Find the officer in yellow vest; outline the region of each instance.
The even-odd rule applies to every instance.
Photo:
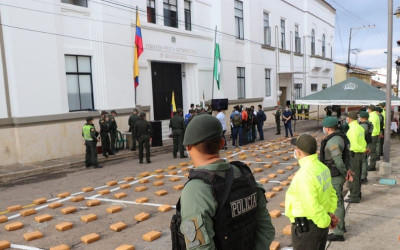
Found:
[[[379,145],[378,142],[381,129],[380,126],[380,122],[378,114],[375,111],[375,107],[374,105],[370,105],[367,110],[369,114],[369,116],[368,120],[372,123],[373,127],[372,136],[372,140],[370,146],[370,164],[368,170],[369,171],[376,171],[376,162],[378,158]]]
[[[367,148],[367,144],[365,138],[365,131],[363,127],[358,123],[357,118],[357,114],[354,110],[348,113],[347,120],[348,125],[349,123],[349,129],[346,135],[350,143],[350,169],[352,176],[347,176],[348,183],[350,192],[349,198],[344,201],[350,203],[359,203],[361,199],[361,181],[362,161],[365,156]]]
[[[98,165],[97,156],[97,152],[96,147],[98,139],[97,138],[99,134],[96,130],[94,125],[93,122],[93,117],[90,116],[85,119],[87,123],[83,126],[82,131],[82,135],[85,141],[86,151],[85,159],[86,167],[88,168],[92,165],[96,168],[102,168],[102,167]]]
[[[317,149],[317,143],[314,137],[308,134],[302,134],[297,139],[293,139],[292,142],[296,147],[294,153],[299,162],[300,167],[286,193],[285,202],[285,214],[290,220],[292,224],[292,241],[294,250],[321,250],[325,249],[329,228],[334,229],[340,220],[333,214],[337,208],[337,197],[336,192],[332,186],[330,169],[318,160]]]

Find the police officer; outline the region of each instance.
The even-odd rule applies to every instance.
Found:
[[[292,224],[292,241],[294,250],[321,250],[325,249],[329,228],[333,229],[337,227],[338,218],[333,214],[337,207],[337,196],[331,182],[330,170],[322,163],[318,160],[317,149],[317,143],[314,137],[308,134],[302,134],[297,139],[292,139],[292,142],[295,146],[294,155],[298,160],[300,167],[286,193],[285,202],[285,214],[290,220]]]
[[[368,120],[372,123],[373,127],[372,136],[372,141],[370,145],[370,164],[368,170],[369,171],[376,171],[376,162],[378,158],[378,151],[379,151],[378,147],[378,143],[380,132],[380,123],[379,116],[376,114],[374,105],[370,105],[368,108],[369,117]]]
[[[293,103],[290,104],[290,108],[292,113],[292,119],[295,120],[296,120],[296,114],[295,116],[296,112],[296,106],[294,100]]]
[[[332,114],[332,106],[327,106],[323,109],[326,111],[326,116],[331,116]]]
[[[349,186],[350,193],[349,198],[345,200],[345,202],[352,203],[359,203],[361,199],[361,176],[362,162],[366,152],[366,148],[367,144],[365,140],[365,132],[363,128],[358,124],[357,119],[357,113],[354,111],[350,111],[347,116],[347,121],[349,125],[349,129],[346,135],[350,143],[350,171],[347,176],[350,181]]]
[[[360,120],[359,124],[364,128],[365,134],[365,139],[367,143],[367,151],[366,155],[363,159],[361,175],[361,182],[362,184],[368,182],[367,178],[368,174],[368,152],[370,151],[372,139],[372,135],[373,127],[372,123],[368,121],[369,115],[367,111],[361,111],[359,112],[360,116]]]
[[[328,116],[323,119],[322,125],[324,132],[328,136],[321,142],[320,157],[320,161],[328,167],[330,171],[333,189],[335,189],[338,200],[335,215],[340,219],[338,226],[333,231],[333,233],[328,235],[328,241],[343,241],[345,240],[343,236],[344,232],[345,212],[343,194],[342,196],[343,187],[347,173],[347,167],[349,163],[349,157],[348,142],[346,136],[342,132],[338,131],[338,120],[336,117]]]
[[[299,117],[296,119],[300,120],[301,119],[302,121],[302,116],[303,108],[301,104],[297,104],[297,115],[298,113],[297,117]]]
[[[177,215],[173,217],[171,227],[173,238],[173,249],[178,249],[175,244],[184,245],[182,249],[202,249],[206,250],[217,249],[223,250],[228,249],[238,250],[243,249],[268,249],[274,238],[275,232],[266,205],[264,190],[261,185],[256,183],[250,169],[244,164],[240,162],[229,163],[221,159],[219,153],[225,144],[222,135],[222,127],[217,118],[209,115],[201,115],[194,118],[188,126],[185,134],[184,143],[194,163],[195,169],[191,170],[188,181],[183,189],[180,200],[177,205]],[[176,231],[181,232],[183,237],[174,238]],[[181,217],[182,221],[180,227],[177,221]]]
[[[101,113],[101,117],[99,121],[100,129],[100,134],[102,146],[102,152],[104,157],[107,158],[108,158],[108,153],[110,153],[110,145],[109,130],[109,126],[110,126],[108,114],[106,111],[102,111]]]
[[[307,104],[303,105],[304,114],[305,116],[305,120],[309,120],[309,106],[310,105]]]
[[[173,157],[177,159],[177,155],[178,149],[180,154],[180,158],[186,158],[188,157],[184,155],[184,151],[183,142],[185,131],[185,121],[183,117],[183,113],[182,109],[178,108],[177,110],[177,114],[171,118],[169,126],[172,130],[173,136]]]
[[[139,113],[138,109],[135,108],[133,111],[133,113],[129,118],[128,122],[129,128],[129,132],[133,133],[132,134],[132,146],[131,151],[136,151],[136,142],[137,138],[135,137],[134,130],[135,125],[137,121],[138,119],[139,121]]]
[[[115,155],[116,151],[115,147],[116,143],[117,131],[117,123],[115,119],[115,118],[117,114],[115,110],[112,110],[110,113],[112,114],[108,116],[109,121],[109,126],[110,144],[111,147],[110,148],[111,150],[110,155]]]
[[[281,133],[281,128],[280,124],[281,116],[281,108],[280,110],[279,106],[275,106],[275,112],[273,114],[275,117],[276,127],[277,131],[276,135],[280,135]]]
[[[93,165],[95,169],[96,168],[102,168],[102,167],[98,165],[97,154],[97,143],[98,139],[97,138],[99,134],[96,130],[94,125],[93,122],[93,117],[90,116],[85,119],[87,123],[83,126],[82,131],[82,135],[85,141],[86,151],[85,159],[86,167],[87,168],[88,168]]]
[[[375,109],[375,111],[378,115],[380,123],[380,132],[378,141],[379,145],[378,150],[378,160],[383,155],[383,151],[384,135],[384,118],[382,114],[383,109],[381,107],[377,106]]]
[[[134,129],[134,134],[138,141],[139,153],[139,163],[142,164],[143,162],[143,147],[145,148],[146,152],[146,163],[151,163],[150,158],[150,145],[149,143],[151,139],[152,133],[152,129],[151,125],[146,119],[146,115],[143,111],[141,114],[140,112],[140,118],[136,123]]]

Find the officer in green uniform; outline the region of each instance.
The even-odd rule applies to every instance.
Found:
[[[85,141],[86,151],[85,159],[86,167],[87,168],[88,168],[92,165],[96,168],[102,168],[102,167],[98,165],[97,154],[97,143],[98,139],[97,138],[99,134],[96,130],[94,125],[93,122],[93,117],[90,116],[85,119],[87,123],[83,126],[82,131],[82,135]]]
[[[139,113],[138,109],[135,108],[133,111],[133,113],[129,118],[128,122],[129,128],[129,132],[131,132],[132,134],[132,146],[131,151],[136,151],[136,142],[137,138],[136,138],[134,133],[133,133],[136,122],[139,120]]]
[[[109,126],[110,144],[110,148],[111,150],[110,155],[115,155],[116,151],[115,147],[116,143],[117,131],[117,123],[115,119],[115,118],[117,114],[115,110],[110,111],[111,115],[108,115],[109,122]]]
[[[309,120],[309,106],[310,105],[307,104],[303,105],[304,114],[305,116],[305,120]]]
[[[320,157],[320,161],[328,167],[330,171],[333,189],[334,187],[338,199],[337,208],[334,214],[340,219],[339,223],[333,231],[333,233],[328,235],[328,241],[343,241],[345,240],[343,236],[344,232],[345,212],[343,195],[342,194],[346,176],[347,176],[347,166],[349,158],[348,159],[349,154],[346,136],[342,132],[338,131],[338,120],[336,117],[328,116],[323,119],[322,125],[324,132],[328,136],[321,142]]]
[[[297,116],[299,121],[301,119],[302,121],[302,118],[303,108],[301,104],[297,104],[297,113],[298,115]]]
[[[187,158],[184,153],[183,141],[185,132],[185,122],[183,117],[183,113],[182,109],[178,108],[176,113],[178,113],[176,115],[171,118],[169,126],[172,130],[173,136],[173,157],[177,159],[177,155],[178,149],[180,154],[180,158]]]
[[[349,112],[347,117],[347,121],[349,125],[349,129],[346,135],[350,143],[350,175],[348,172],[349,186],[350,194],[348,199],[345,200],[345,202],[352,203],[359,203],[361,199],[361,176],[362,162],[365,156],[367,144],[365,140],[365,132],[363,128],[358,124],[357,119],[357,113],[354,111]]]
[[[140,112],[140,118],[136,123],[134,129],[134,134],[138,141],[139,153],[139,163],[142,164],[143,162],[143,147],[145,148],[146,152],[146,163],[151,163],[150,158],[150,142],[152,134],[152,129],[151,125],[146,119],[146,115],[143,111],[141,114]]]
[[[333,214],[336,210],[338,200],[335,189],[332,186],[330,171],[325,165],[318,160],[317,149],[317,143],[314,137],[308,134],[302,134],[297,139],[293,138],[291,143],[295,145],[294,155],[298,160],[300,168],[293,179],[286,193],[285,202],[285,214],[290,220],[292,224],[292,231],[291,229],[292,241],[294,250],[323,250],[325,249],[329,228],[332,229],[336,228],[339,219]]]
[[[373,127],[372,136],[372,141],[370,147],[370,164],[368,170],[369,171],[376,171],[376,162],[378,158],[378,150],[379,152],[378,143],[379,137],[381,129],[380,128],[380,123],[379,116],[376,114],[374,105],[370,105],[368,108],[369,117],[368,120],[372,123]]]
[[[275,112],[273,114],[275,117],[276,127],[277,131],[276,135],[280,135],[281,133],[281,128],[280,124],[281,118],[281,108],[280,110],[279,106],[275,106]]]
[[[378,115],[380,123],[380,128],[381,128],[378,141],[379,142],[378,153],[378,160],[383,155],[383,151],[384,135],[384,118],[382,114],[383,109],[381,107],[377,106],[375,109],[375,111]]]
[[[102,146],[102,152],[104,157],[107,158],[108,158],[108,153],[110,153],[110,142],[109,133],[109,124],[110,126],[108,114],[106,111],[102,111],[101,113],[101,117],[99,121],[100,129],[100,134]]]
[[[260,184],[256,183],[250,169],[244,163],[238,162],[229,163],[220,158],[219,152],[225,145],[223,137],[222,126],[218,119],[207,114],[194,117],[189,124],[185,132],[184,143],[196,168],[190,171],[189,179],[182,192],[180,200],[177,205],[177,214],[173,218],[171,225],[173,240],[173,249],[200,249],[204,250],[221,249],[257,249],[261,250],[269,249],[270,245],[274,238],[275,232],[266,205],[267,201],[264,195],[264,190]],[[177,228],[182,235],[183,248],[177,248],[173,228]],[[177,223],[176,216],[181,217],[182,224]]]
[[[367,143],[367,151],[366,155],[363,159],[361,175],[361,183],[366,183],[368,182],[367,178],[368,174],[368,156],[371,147],[372,137],[373,126],[371,122],[368,121],[369,115],[367,111],[361,111],[359,112],[360,116],[360,120],[359,124],[364,128],[365,134],[365,139]]]

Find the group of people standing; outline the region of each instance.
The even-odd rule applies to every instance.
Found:
[[[289,107],[293,116],[292,119],[295,120],[296,120],[296,113],[297,115],[297,119],[299,120],[303,120],[303,116],[305,120],[308,120],[309,115],[309,111],[310,107],[308,104],[303,105],[299,104],[295,104],[295,101],[294,101],[287,107]]]

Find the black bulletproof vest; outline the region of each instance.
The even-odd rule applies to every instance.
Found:
[[[253,249],[256,230],[256,226],[257,194],[258,188],[255,179],[248,166],[241,162],[230,162],[241,170],[241,176],[233,179],[233,166],[226,173],[225,178],[218,176],[215,172],[206,170],[192,169],[189,174],[189,181],[193,179],[201,179],[206,183],[211,185],[213,195],[218,205],[218,209],[213,219],[215,235],[213,239],[217,250],[232,250]],[[174,223],[178,222],[175,231],[178,231],[181,222],[180,213],[180,199],[176,207],[177,213],[172,217],[171,226],[172,237],[173,249],[186,249],[185,245],[184,236],[179,232],[173,232]]]
[[[339,136],[343,139],[344,143],[344,147],[342,153],[342,158],[344,163],[347,169],[349,167],[350,161],[349,143],[348,139],[346,135],[339,131],[337,131],[328,136],[321,142],[321,146],[319,158],[321,162],[325,164],[330,170],[332,178],[333,177],[339,176],[341,175],[339,171],[336,167],[334,162],[332,159],[328,160],[325,159],[325,148],[328,141],[335,136]]]

